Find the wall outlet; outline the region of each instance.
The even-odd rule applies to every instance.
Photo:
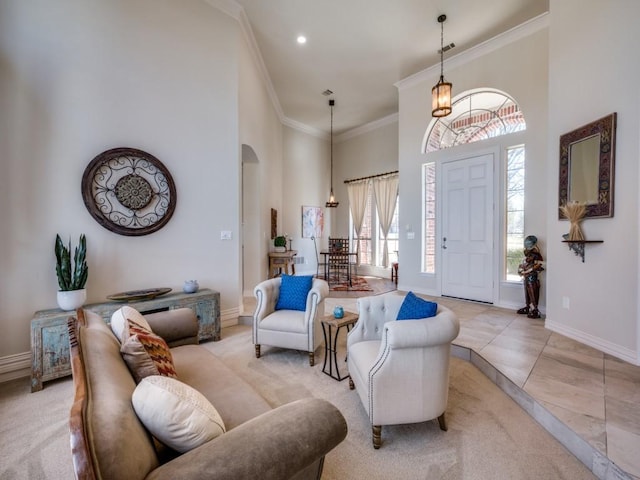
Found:
[[[411,232],[407,232],[407,239],[409,240],[413,240],[415,237],[415,233],[410,231]]]
[[[569,297],[562,297],[562,307],[567,310],[570,309],[570,301]]]
[[[223,240],[231,240],[232,238],[232,232],[230,231],[221,231],[220,239]]]

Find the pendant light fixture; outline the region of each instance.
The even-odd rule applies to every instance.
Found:
[[[432,89],[432,117],[444,117],[450,114],[452,110],[451,105],[451,96],[452,84],[449,82],[445,82],[443,74],[443,56],[444,52],[443,37],[443,25],[446,20],[446,15],[442,14],[437,19],[441,26],[441,47],[440,51],[441,61],[441,73],[439,81]]]
[[[329,103],[331,115],[330,140],[330,162],[331,167],[330,174],[330,183],[331,187],[329,201],[326,202],[325,206],[328,208],[335,208],[340,204],[335,199],[333,189],[333,126],[333,108],[335,104],[335,100],[330,98]]]

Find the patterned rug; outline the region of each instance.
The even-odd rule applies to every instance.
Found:
[[[351,282],[351,286],[346,279],[342,279],[342,278],[338,281],[332,279],[329,283],[330,291],[344,292],[351,291],[357,291],[372,292],[374,289],[369,285],[367,281],[364,277],[354,276]]]

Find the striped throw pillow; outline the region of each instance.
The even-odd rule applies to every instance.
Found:
[[[170,349],[164,339],[134,321],[128,320],[128,326],[130,335],[121,346],[121,353],[137,384],[144,378],[151,375],[160,375],[173,378],[177,378],[177,374]]]

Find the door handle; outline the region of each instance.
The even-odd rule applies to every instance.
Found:
[[[446,237],[443,237],[442,249],[447,249],[446,243],[447,239]]]

